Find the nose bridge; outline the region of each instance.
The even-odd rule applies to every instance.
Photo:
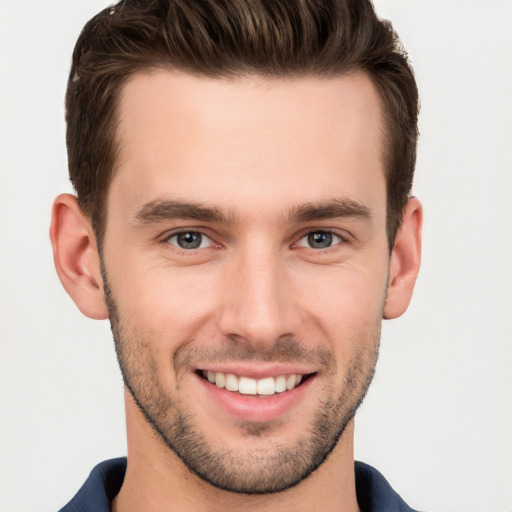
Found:
[[[221,323],[220,327],[224,335],[251,344],[259,349],[269,348],[282,336],[292,336],[296,328],[296,321],[293,309],[285,263],[277,250],[264,242],[259,244],[252,244],[239,252],[230,266],[229,277],[229,290],[221,314]]]

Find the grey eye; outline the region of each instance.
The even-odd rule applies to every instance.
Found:
[[[313,248],[326,248],[332,246],[332,234],[327,232],[318,232],[316,233],[312,233],[308,234],[308,244]]]
[[[341,237],[333,232],[327,231],[314,231],[316,232],[311,232],[306,235],[299,240],[299,245],[305,247],[316,249],[325,249],[337,244],[343,241]]]
[[[185,231],[172,235],[169,239],[169,243],[177,246],[182,249],[190,250],[202,248],[210,246],[212,242],[208,237],[199,232],[191,231]]]

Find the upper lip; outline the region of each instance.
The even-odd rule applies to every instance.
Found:
[[[250,364],[246,363],[242,364],[236,363],[220,363],[216,364],[206,364],[203,366],[199,366],[195,369],[202,372],[203,370],[248,377],[255,379],[261,379],[269,377],[276,377],[284,375],[299,374],[304,375],[313,373],[317,370],[306,365],[276,363],[278,364]]]

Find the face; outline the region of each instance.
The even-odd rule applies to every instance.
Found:
[[[106,235],[103,244],[103,275],[116,346],[126,385],[141,411],[167,446],[198,476],[218,487],[237,492],[262,493],[279,491],[299,483],[320,465],[335,446],[369,386],[377,357],[381,317],[386,294],[389,260],[385,226],[386,186],[382,161],[381,116],[378,94],[365,74],[324,79],[266,79],[255,77],[232,80],[205,79],[166,70],[135,75],[123,90],[120,107],[121,158],[109,191]]]

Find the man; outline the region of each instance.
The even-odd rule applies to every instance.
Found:
[[[239,510],[411,510],[376,470],[353,460],[354,416],[371,382],[378,353],[381,319],[399,317],[408,307],[420,262],[421,203],[410,195],[416,153],[418,97],[413,74],[391,26],[377,19],[370,2],[356,0],[309,2],[126,0],[98,14],[86,25],[75,48],[66,99],[69,172],[78,196],[62,195],[55,200],[51,232],[56,268],[62,283],[81,311],[90,318],[109,318],[125,386],[128,458],[101,463],[64,511]]]

